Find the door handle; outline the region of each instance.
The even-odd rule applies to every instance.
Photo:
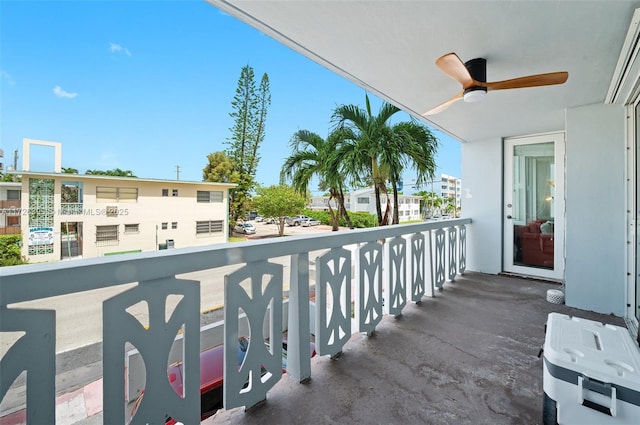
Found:
[[[512,219],[514,218],[510,215],[507,215],[506,218],[508,219]]]

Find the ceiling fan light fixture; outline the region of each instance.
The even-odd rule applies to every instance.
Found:
[[[473,87],[464,91],[463,98],[465,102],[473,103],[481,101],[486,97],[487,91],[486,87]]]
[[[484,99],[488,91],[534,87],[549,86],[565,83],[570,75],[565,71],[530,75],[499,81],[488,82],[486,76],[486,59],[478,58],[463,62],[453,51],[436,59],[435,64],[442,72],[456,81],[462,86],[462,90],[448,100],[429,110],[424,115],[432,115],[441,112],[454,103],[462,99],[466,102],[478,102]]]

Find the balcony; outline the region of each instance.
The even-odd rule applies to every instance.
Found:
[[[4,213],[9,214],[15,214],[20,215],[21,201],[19,200],[0,200],[0,210],[3,210]]]
[[[56,317],[62,313],[36,304],[51,297],[83,296],[84,291],[102,290],[115,293],[102,302],[102,423],[115,424],[128,422],[131,370],[126,369],[125,353],[128,342],[136,346],[145,365],[146,392],[132,423],[164,423],[166,414],[187,424],[199,423],[199,351],[223,341],[200,341],[201,300],[212,288],[194,277],[202,270],[218,269],[224,276],[224,338],[226,359],[236,358],[237,337],[242,334],[238,313],[244,313],[252,339],[278,340],[286,329],[288,338],[287,379],[281,379],[279,344],[251,344],[241,368],[232,361],[225,363],[225,409],[204,423],[377,423],[536,423],[541,411],[541,363],[536,356],[543,340],[545,315],[552,310],[576,314],[571,309],[546,303],[544,294],[551,284],[478,274],[461,275],[466,269],[466,229],[470,219],[451,220],[211,246],[0,269],[2,352],[0,375],[3,401],[13,390],[9,387],[26,370],[26,423],[54,423],[56,416],[56,372],[56,352],[61,350]],[[185,363],[184,398],[177,396],[167,382],[167,363],[177,356]],[[311,329],[319,356],[307,358]],[[133,306],[145,305],[147,313],[144,317],[131,313]],[[283,296],[288,290],[287,320],[283,325]],[[315,314],[311,314],[310,289],[315,290]],[[177,333],[181,342],[178,354],[172,349]]]
[[[65,203],[61,203],[60,208],[60,215],[82,215],[83,213],[83,204],[82,202],[78,202],[72,203],[67,202]]]
[[[0,235],[4,235],[19,234],[21,233],[21,228],[18,224],[18,226],[12,226],[14,225],[7,227],[0,227]]]

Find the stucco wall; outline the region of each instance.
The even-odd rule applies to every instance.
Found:
[[[499,137],[483,141],[477,141],[462,144],[462,178],[463,184],[461,201],[463,218],[472,218],[473,222],[468,228],[467,243],[467,269],[475,271],[494,274],[502,271],[502,141]]]
[[[33,262],[59,261],[61,254],[64,228],[69,222],[72,230],[75,223],[81,223],[81,255],[85,258],[98,257],[109,254],[136,251],[153,251],[158,249],[158,245],[172,238],[175,248],[198,246],[227,242],[228,233],[228,206],[227,185],[193,182],[152,181],[141,179],[89,178],[71,175],[44,175],[35,177],[52,178],[55,182],[54,209],[54,240],[53,253],[29,256],[27,244],[23,245],[23,255]],[[63,182],[82,182],[82,209],[80,214],[67,214],[61,207],[61,187]],[[125,188],[138,188],[138,200],[123,201],[96,200],[96,187]],[[97,226],[118,225],[118,241],[98,242],[96,238]],[[196,234],[196,221],[223,221],[222,231],[208,234]],[[222,202],[202,203],[197,202],[197,191],[222,191]],[[29,175],[23,179],[23,192],[22,205],[24,210],[29,210]],[[29,230],[28,216],[22,222],[22,235],[28,235]],[[108,207],[117,207],[118,212],[117,216],[106,216],[106,208]],[[125,232],[125,225],[138,225],[138,232]],[[168,196],[162,196],[162,189],[168,189]],[[172,196],[174,189],[178,190],[178,196]],[[162,223],[166,223],[166,229],[162,229]],[[176,223],[176,228],[172,229],[172,223]]]
[[[573,307],[621,316],[624,312],[626,278],[625,259],[626,255],[625,192],[626,188],[625,173],[625,117],[623,107],[618,105],[592,105],[568,110],[566,116],[566,273],[566,304]]]

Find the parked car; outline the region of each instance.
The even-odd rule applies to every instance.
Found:
[[[246,234],[254,234],[256,233],[256,229],[254,225],[250,223],[246,222],[242,222],[244,223],[238,223],[234,228],[234,232]]]
[[[211,416],[223,407],[223,387],[224,365],[224,345],[219,345],[200,352],[200,382],[201,404],[201,421]],[[176,393],[181,396],[183,395],[183,362],[176,362],[169,366],[167,373],[170,384]],[[238,337],[238,367],[242,366],[249,344],[249,338],[244,336]],[[287,340],[283,338],[282,345],[282,372],[286,374]],[[134,416],[142,400],[144,393],[144,389],[134,404],[132,412],[132,417]],[[316,356],[315,344],[311,342],[310,347],[310,357]],[[172,418],[168,418],[165,425],[173,425],[178,423]]]
[[[262,222],[264,221],[264,217],[260,215],[259,215],[255,217],[255,221],[258,222]]]
[[[248,220],[254,220],[258,215],[256,211],[253,211],[245,214],[245,219]]]
[[[300,226],[303,219],[304,220],[309,219],[310,217],[303,215],[299,215],[292,217],[288,217],[285,219],[285,223],[289,226]]]
[[[321,222],[316,219],[312,218],[308,218],[301,221],[301,226],[305,227],[316,226],[314,225],[319,225],[320,223]]]

